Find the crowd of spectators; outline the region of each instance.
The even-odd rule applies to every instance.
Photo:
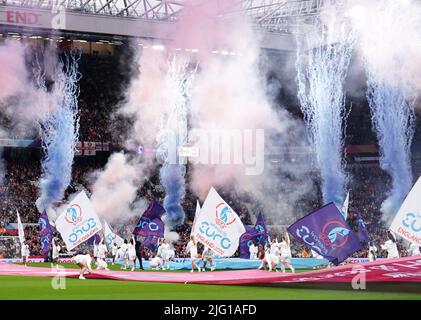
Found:
[[[0,235],[8,236],[5,228],[8,224],[16,222],[16,209],[20,214],[22,222],[28,225],[25,230],[28,237],[31,255],[39,255],[40,251],[39,235],[37,225],[39,214],[34,204],[39,194],[39,182],[41,171],[39,160],[33,156],[26,157],[21,154],[17,156],[9,155],[6,160],[6,170],[3,182],[0,187]],[[350,168],[350,198],[348,223],[353,226],[358,219],[362,218],[372,241],[380,250],[380,245],[386,241],[387,233],[387,226],[382,219],[381,204],[385,196],[386,186],[390,184],[390,177],[376,165],[366,166],[357,165]],[[105,165],[107,159],[100,159],[94,157],[77,157],[74,164],[71,185],[66,192],[68,194],[83,189],[91,192],[91,173]],[[185,223],[176,229],[179,237],[173,244],[177,257],[186,257],[185,246],[189,239],[196,203],[196,197],[187,186],[186,195],[182,205],[186,215]],[[250,212],[242,200],[243,195],[239,195],[235,191],[221,189],[220,193],[239,215],[243,223],[247,225],[252,225],[255,219],[254,212]],[[138,197],[151,202],[154,198],[163,204],[165,193],[159,181],[158,169],[138,190]],[[130,238],[136,224],[143,212],[137,214],[123,224],[116,223],[113,227],[115,232],[126,239]],[[304,252],[309,253],[305,247],[292,238],[292,252],[294,256],[302,256]],[[271,225],[269,229],[271,238],[281,238],[286,226],[281,227]],[[307,203],[308,213],[321,205],[321,199],[316,198]],[[399,241],[398,246],[402,256],[406,255],[406,244]],[[0,245],[1,255],[7,255],[14,251],[15,247],[7,250]],[[354,257],[365,257],[368,253],[363,251],[354,255]],[[385,256],[386,252],[380,252],[380,256]],[[239,255],[238,251],[235,256]]]
[[[124,98],[122,90],[128,80],[127,72],[119,72],[120,64],[117,58],[110,56],[97,56],[83,55],[80,64],[80,71],[82,75],[80,82],[79,111],[80,121],[79,141],[118,142],[120,137],[117,131],[113,131],[113,121],[112,114]],[[39,195],[39,183],[41,172],[40,160],[41,154],[26,154],[24,150],[21,154],[9,154],[5,159],[4,179],[0,185],[0,236],[7,236],[6,226],[16,222],[16,210],[18,210],[24,224],[37,224],[39,217],[35,202]],[[351,226],[357,219],[362,218],[373,242],[380,250],[380,244],[386,240],[387,228],[382,218],[381,204],[391,183],[390,178],[378,165],[355,165],[349,167],[350,177],[350,205],[349,222]],[[78,157],[73,167],[71,186],[67,190],[66,195],[82,188],[89,192],[91,188],[90,173],[97,169],[104,167],[106,161],[103,157],[94,156],[90,157]],[[186,195],[182,205],[186,216],[185,223],[176,229],[179,239],[173,243],[177,257],[185,257],[185,246],[189,239],[191,227],[194,217],[196,202],[196,197],[187,184]],[[237,193],[232,189],[227,190],[221,189],[221,195],[237,213],[245,225],[253,225],[255,212],[250,212],[246,204],[250,202],[246,195]],[[150,201],[155,198],[162,203],[166,194],[159,181],[158,171],[138,189],[138,197]],[[38,229],[36,225],[27,225],[25,230],[29,243],[31,255],[39,255],[40,247]],[[115,232],[125,238],[129,238],[142,212],[123,224],[113,225]],[[6,256],[16,254],[17,246],[16,241],[0,241],[0,255]],[[323,203],[319,196],[309,200],[305,205],[309,213]],[[293,239],[292,252],[294,256],[302,256],[306,248]],[[281,239],[285,227],[270,226],[270,237]],[[0,125],[7,128],[9,120],[0,113]],[[406,255],[406,244],[399,242],[400,255]],[[361,128],[357,128],[350,127],[351,136]],[[360,252],[354,256],[366,256],[367,252]],[[380,255],[385,257],[385,252],[380,251]],[[354,142],[358,142],[354,136]]]

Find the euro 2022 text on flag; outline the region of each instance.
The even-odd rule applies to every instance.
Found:
[[[143,236],[147,237],[148,236],[152,236],[163,237],[164,235],[165,227],[163,222],[161,219],[162,215],[165,213],[165,209],[155,200],[153,200],[148,207],[141,217],[133,232],[134,235]]]
[[[288,232],[310,249],[315,251],[334,264],[338,265],[347,258],[356,252],[362,250],[362,246],[356,234],[351,229],[346,222],[343,216],[334,203],[332,202],[319,209],[310,213],[297,221],[288,228]]]
[[[66,243],[67,250],[71,250],[87,240],[102,230],[102,226],[91,202],[84,191],[81,191],[68,205],[60,216],[56,219],[56,228],[60,233],[64,242]]]
[[[200,211],[200,214],[197,219],[194,234],[195,239],[211,249],[217,255],[221,257],[230,257],[235,253],[239,245],[239,240],[241,236],[245,231],[244,225],[239,217],[235,212],[222,198],[212,186],[207,196]]]
[[[104,223],[104,230],[105,244],[110,248],[112,247],[115,242],[119,248],[124,242],[124,241],[121,237],[114,233],[109,225],[105,220]]]
[[[389,229],[389,230],[403,238],[411,243],[421,246],[421,176],[415,184],[407,196],[402,205],[398,211]]]

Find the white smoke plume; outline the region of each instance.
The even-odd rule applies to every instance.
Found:
[[[421,67],[421,2],[412,0],[378,0],[366,1],[360,0],[358,1],[348,1],[348,14],[352,20],[359,37],[357,44],[357,48],[360,54],[364,56],[364,60],[370,70],[380,78],[379,81],[383,81],[387,83],[404,83],[408,94],[415,95],[421,87],[421,74],[419,71]]]
[[[197,140],[196,130],[209,133],[219,130],[228,134],[233,129],[242,131],[243,137],[248,129],[255,134],[258,129],[265,129],[265,146],[274,145],[281,149],[278,166],[267,165],[267,158],[265,164],[265,169],[260,175],[246,175],[246,170],[250,165],[245,163],[239,164],[194,164],[191,173],[191,189],[203,200],[211,186],[236,190],[238,194],[245,193],[252,195],[252,203],[260,203],[263,207],[263,213],[278,223],[296,214],[296,205],[300,198],[313,190],[313,183],[309,173],[310,167],[298,167],[291,162],[287,147],[303,140],[301,135],[303,128],[301,123],[290,118],[280,107],[272,105],[272,97],[267,97],[267,92],[265,75],[260,72],[261,54],[259,46],[259,35],[253,31],[251,22],[243,15],[231,15],[220,19],[221,14],[228,11],[232,12],[238,9],[234,1],[225,1],[221,8],[221,2],[217,1],[196,6],[193,1],[193,5],[187,9],[186,21],[180,20],[182,35],[177,47],[186,43],[192,48],[198,48],[198,59],[200,68],[192,90],[190,143],[202,152],[209,147],[202,139]],[[255,141],[256,145],[254,151],[258,153],[263,151],[259,141]],[[241,204],[244,200],[239,198],[233,200]],[[211,146],[208,152],[213,153]],[[200,37],[196,35],[200,29]],[[237,156],[233,150],[233,157]],[[187,21],[191,17],[195,18]]]
[[[44,61],[37,61],[33,56],[29,56],[32,51],[24,44],[17,41],[6,41],[0,47],[0,63],[2,66],[2,71],[0,75],[0,112],[9,119],[10,125],[7,131],[9,136],[16,137],[32,137],[37,134],[39,127],[38,123],[44,120],[48,114],[54,111],[57,107],[57,102],[61,93],[56,91],[50,92],[41,89],[31,80],[32,76],[38,72],[44,74],[44,68],[55,68],[57,64],[57,60],[55,49],[51,47],[46,47],[45,52]],[[50,72],[50,80],[54,81],[54,73]],[[27,60],[33,60],[34,65],[30,66]]]
[[[134,163],[130,160],[122,153],[114,153],[109,159],[107,164],[103,170],[96,171],[93,175],[95,180],[91,200],[97,214],[108,222],[124,222],[144,211],[147,206],[146,202],[142,200],[136,201],[137,190],[139,186],[144,180],[145,177],[138,174],[142,171],[139,164]]]

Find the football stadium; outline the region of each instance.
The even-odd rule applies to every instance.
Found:
[[[0,0],[0,300],[378,300],[421,300],[421,101],[421,0]],[[256,314],[256,306],[245,304],[232,309],[216,308],[214,314]],[[163,314],[183,314],[173,304]]]

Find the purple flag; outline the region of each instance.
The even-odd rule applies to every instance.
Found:
[[[261,236],[258,240],[258,244],[262,244],[265,245],[268,240],[268,231],[262,213],[259,213],[259,214],[256,221],[255,228],[256,229],[261,232]]]
[[[334,264],[337,265],[357,251],[362,250],[362,247],[356,234],[351,229],[346,222],[343,216],[337,208],[335,204],[332,202],[313,212],[300,219],[288,228],[288,232],[310,249],[315,251]]]
[[[42,247],[41,252],[44,257],[48,256],[48,254],[51,248],[52,241],[53,235],[53,231],[52,227],[49,223],[48,215],[47,214],[45,210],[44,210],[39,219],[39,224],[41,245]]]
[[[370,242],[370,238],[364,222],[361,216],[358,221],[358,225],[357,236],[360,242],[363,243],[368,243]]]
[[[157,250],[159,237],[155,236],[150,236],[146,237],[143,243],[143,246],[149,249],[153,252],[156,253]]]
[[[87,244],[89,245],[93,245],[95,241],[95,244],[99,244],[101,240],[101,237],[99,233],[96,233],[96,234],[92,236],[87,240]]]
[[[161,216],[165,213],[165,209],[156,201],[154,200],[143,214],[135,228],[133,232],[134,235],[143,236],[147,237],[148,236],[164,237],[164,224],[162,220],[161,221]]]
[[[253,240],[256,245],[262,244],[265,245],[268,239],[267,227],[266,226],[262,213],[259,213],[256,223],[254,227],[249,226],[245,226],[246,231],[240,238],[240,257],[244,259],[249,259],[250,255],[249,250]]]
[[[150,219],[161,218],[164,213],[165,213],[165,209],[155,200],[153,200],[150,204],[149,206],[143,214],[142,216]]]
[[[259,230],[254,227],[249,226],[245,226],[246,232],[241,235],[240,240],[240,258],[247,259],[251,258],[250,257],[249,247],[251,246],[253,240],[257,244],[262,236],[262,232],[259,231]]]

